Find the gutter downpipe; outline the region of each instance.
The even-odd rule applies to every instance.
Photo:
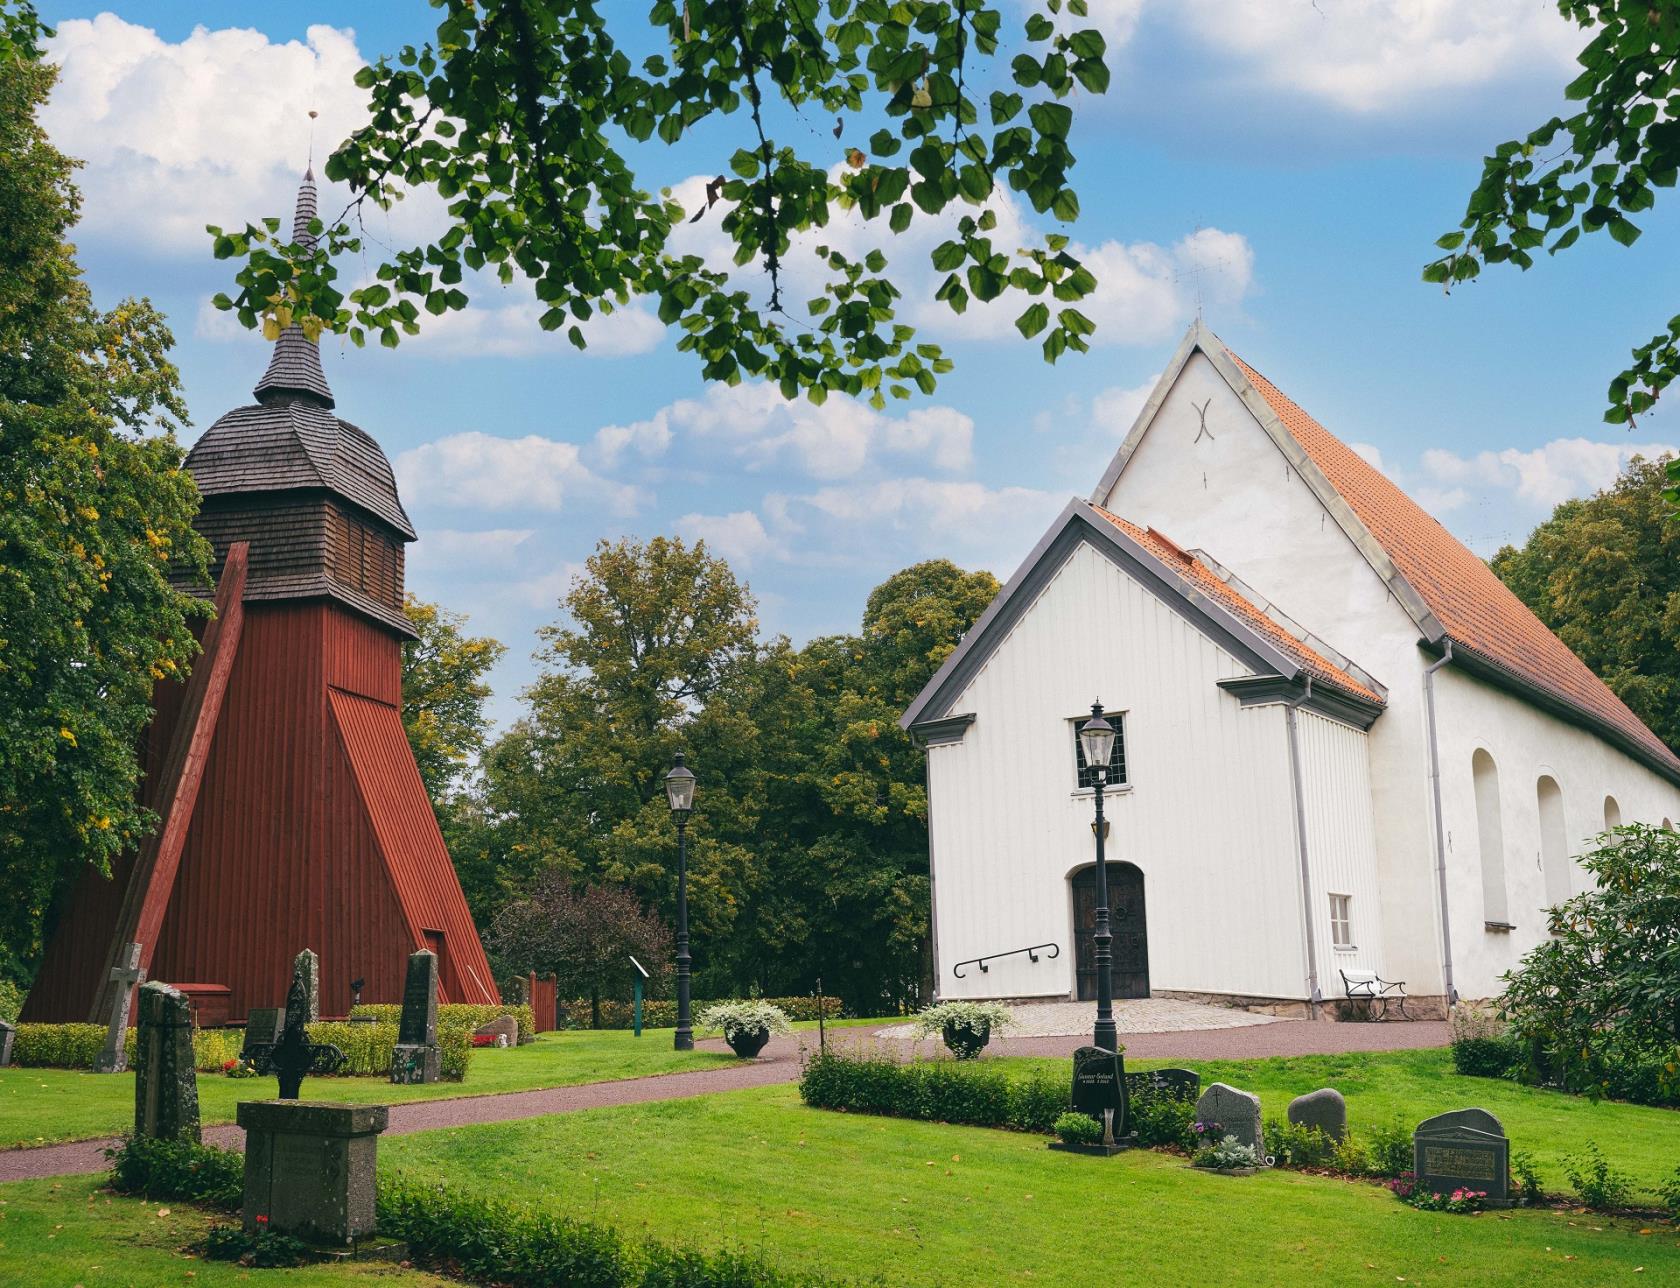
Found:
[[[1307,961],[1307,981],[1309,985],[1309,1017],[1316,1020],[1322,999],[1317,970],[1315,938],[1312,927],[1309,856],[1304,799],[1304,786],[1300,755],[1296,710],[1312,697],[1312,675],[1306,674],[1304,692],[1298,699],[1285,703],[1286,723],[1296,820],[1303,914],[1303,936],[1305,941]]]
[[[1424,681],[1430,756],[1430,776],[1435,825],[1436,870],[1442,943],[1443,986],[1449,1010],[1458,1004],[1452,957],[1445,852],[1444,821],[1441,796],[1440,761],[1437,729],[1434,679],[1436,672],[1447,666],[1454,659],[1451,637],[1443,637],[1444,654],[1424,671]]]

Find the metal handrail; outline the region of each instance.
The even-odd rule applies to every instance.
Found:
[[[1045,943],[962,961],[953,966],[953,973],[956,978],[965,978],[961,967],[972,964],[978,965],[982,973],[987,973],[989,969],[988,962],[1023,953],[1027,954],[1031,962],[1036,963],[1039,959],[1040,950],[1049,949],[1048,956],[1052,959],[1059,957],[1059,945],[1052,943]]]

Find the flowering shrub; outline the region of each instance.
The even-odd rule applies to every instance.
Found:
[[[920,1038],[942,1033],[947,1024],[966,1030],[977,1035],[984,1032],[999,1032],[1009,1027],[1013,1019],[1008,1009],[996,1002],[950,1001],[925,1008],[916,1017],[914,1023],[916,1032]]]
[[[1387,1183],[1387,1187],[1404,1202],[1418,1210],[1459,1214],[1468,1214],[1482,1210],[1488,1192],[1459,1187],[1448,1193],[1432,1191],[1419,1185],[1413,1172],[1406,1172]]]
[[[222,1071],[226,1076],[236,1079],[246,1079],[258,1077],[258,1071],[250,1061],[240,1058],[234,1058],[223,1062]]]
[[[728,1039],[738,1033],[752,1033],[762,1029],[772,1034],[785,1034],[792,1031],[787,1015],[778,1007],[762,1000],[745,1000],[714,1004],[701,1011],[696,1019],[703,1029],[720,1029]]]
[[[301,1265],[307,1258],[309,1249],[297,1238],[268,1229],[268,1216],[259,1214],[255,1218],[258,1229],[248,1236],[240,1225],[213,1225],[207,1231],[196,1249],[208,1260],[230,1261],[250,1268],[280,1268]]]

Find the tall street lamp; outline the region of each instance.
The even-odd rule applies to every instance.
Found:
[[[695,775],[686,767],[684,754],[679,751],[672,769],[666,775],[664,781],[668,801],[678,834],[679,864],[676,952],[678,1009],[674,1048],[681,1051],[692,1050],[694,1046],[690,1010],[690,978],[691,974],[686,887],[686,827],[692,811],[695,788]]]
[[[1079,728],[1079,738],[1087,767],[1094,784],[1096,859],[1096,899],[1094,941],[1098,993],[1093,1045],[1110,1053],[1118,1050],[1117,1031],[1112,1012],[1112,940],[1106,871],[1103,802],[1103,790],[1115,737],[1115,730],[1103,717],[1100,701],[1092,703],[1092,718]]]

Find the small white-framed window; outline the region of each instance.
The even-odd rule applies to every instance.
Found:
[[[1331,934],[1333,946],[1341,950],[1352,950],[1355,946],[1351,930],[1351,895],[1332,893],[1328,897],[1329,901]]]
[[[1104,784],[1105,788],[1128,785],[1126,754],[1126,724],[1124,712],[1103,711],[1103,718],[1113,727],[1115,734]],[[1086,761],[1083,747],[1078,736],[1080,726],[1091,718],[1088,714],[1070,721],[1076,761],[1076,790],[1093,790],[1096,779]]]

